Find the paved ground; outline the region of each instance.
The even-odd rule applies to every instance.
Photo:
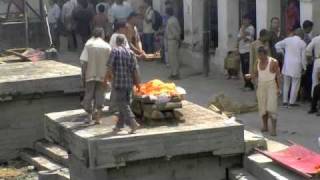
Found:
[[[207,106],[210,98],[221,93],[222,93],[238,101],[245,102],[255,102],[255,92],[243,92],[241,88],[243,83],[239,80],[226,80],[224,76],[212,70],[213,71],[209,77],[205,77],[201,74],[194,73],[192,69],[183,66],[182,71],[182,80],[174,82],[177,84],[185,88],[188,93],[187,99],[203,106]],[[316,151],[320,152],[320,149],[318,139],[320,136],[320,117],[306,114],[310,104],[303,104],[301,107],[289,109],[285,108],[280,108],[279,111],[278,136],[276,140],[284,142],[287,140],[291,140],[304,145]],[[162,64],[158,62],[140,62],[140,67],[142,75],[143,81],[145,81],[157,78],[166,81],[170,71]],[[236,118],[239,120],[245,125],[247,129],[253,130],[259,133],[260,125],[260,121],[257,113],[241,114]],[[62,53],[61,57],[64,62],[75,65],[79,65],[77,58],[76,53]]]

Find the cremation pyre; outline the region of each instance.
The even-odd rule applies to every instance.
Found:
[[[182,108],[182,103],[183,95],[178,91],[176,86],[172,83],[164,83],[159,80],[153,80],[141,85],[139,90],[135,90],[132,106],[133,106],[133,110],[136,116],[142,119],[146,122],[152,122],[153,119],[159,122],[166,120],[183,121],[183,117],[180,113],[174,110]]]

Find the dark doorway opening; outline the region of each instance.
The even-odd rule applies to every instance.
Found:
[[[256,0],[240,0],[239,9],[239,16],[240,20],[239,18],[240,25],[241,27],[242,17],[243,17],[247,15],[249,16],[252,22],[252,24],[256,29]]]
[[[209,12],[210,16],[209,21],[210,41],[210,49],[214,49],[218,47],[218,5],[217,0],[211,0],[209,3]]]
[[[281,30],[283,34],[289,35],[294,28],[300,27],[300,4],[298,0],[282,0],[281,3]]]

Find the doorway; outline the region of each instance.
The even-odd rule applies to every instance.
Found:
[[[240,26],[241,28],[242,17],[247,16],[245,15],[249,16],[252,22],[252,24],[256,29],[256,0],[240,0],[239,3],[239,18]]]
[[[281,22],[284,22],[282,23],[281,24],[281,30],[283,34],[289,35],[292,31],[298,27],[300,27],[300,4],[298,0],[282,0],[281,3]]]

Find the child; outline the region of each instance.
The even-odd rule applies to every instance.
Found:
[[[229,51],[225,59],[225,62],[224,67],[227,72],[228,78],[229,79],[233,78],[236,79],[238,78],[238,76],[240,68],[240,58],[239,54],[237,50],[232,50],[234,51]]]

